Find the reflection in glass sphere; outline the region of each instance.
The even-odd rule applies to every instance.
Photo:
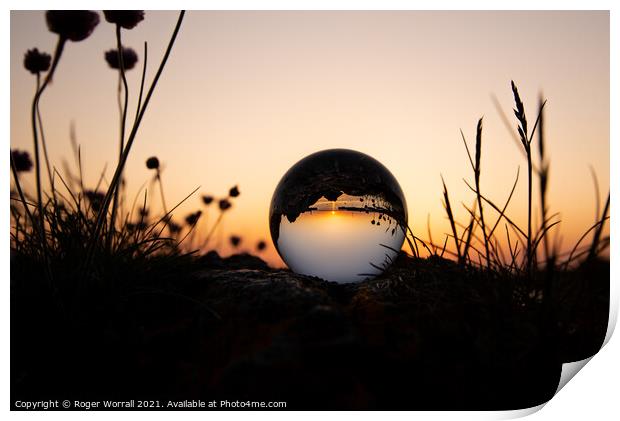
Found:
[[[373,278],[381,273],[388,267],[402,247],[407,227],[407,208],[403,193],[397,181],[387,168],[370,156],[352,150],[340,149],[330,149],[312,154],[297,163],[283,176],[273,195],[270,208],[270,229],[273,242],[285,263],[295,272],[341,283],[357,282]]]

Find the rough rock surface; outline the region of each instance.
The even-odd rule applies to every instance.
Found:
[[[48,348],[47,353],[37,352],[37,369],[29,360],[12,368],[12,396],[43,397],[49,389],[86,398],[171,399],[286,401],[289,409],[515,409],[537,405],[551,398],[558,383],[562,362],[583,358],[598,351],[605,333],[608,295],[608,263],[587,282],[590,293],[584,295],[580,276],[562,279],[558,302],[554,304],[558,319],[551,331],[541,321],[542,309],[535,285],[522,286],[520,280],[486,275],[440,258],[420,259],[399,258],[390,270],[378,279],[355,284],[342,285],[267,267],[261,260],[247,254],[225,259],[209,254],[198,262],[193,274],[159,287],[125,293],[104,310],[105,317],[86,318],[79,329],[53,331],[48,328],[38,337],[29,336],[23,350]],[[56,364],[45,364],[46,357]],[[16,347],[23,343],[13,338]]]

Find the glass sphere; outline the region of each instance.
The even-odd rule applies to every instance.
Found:
[[[402,190],[395,178],[386,167],[372,157],[356,151],[344,149],[330,149],[311,154],[297,163],[286,172],[275,189],[270,206],[270,230],[273,242],[280,256],[290,269],[298,273],[313,276],[340,283],[358,282],[378,276],[391,264],[401,248],[405,238],[407,223],[407,206]]]

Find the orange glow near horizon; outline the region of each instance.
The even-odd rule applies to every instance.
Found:
[[[268,215],[271,196],[282,175],[300,159],[319,150],[337,148],[355,149],[376,158],[392,172],[401,185],[407,201],[410,225],[415,234],[426,239],[428,219],[434,241],[441,245],[450,228],[443,209],[441,175],[445,178],[456,219],[467,224],[468,214],[461,204],[471,205],[474,197],[462,180],[474,181],[459,130],[463,131],[473,152],[476,122],[484,115],[481,185],[484,194],[503,205],[520,167],[519,183],[506,213],[522,227],[526,226],[527,177],[525,161],[495,109],[491,95],[495,95],[515,129],[510,79],[517,83],[531,127],[535,121],[540,92],[548,99],[545,117],[546,150],[550,159],[549,214],[560,212],[562,249],[568,251],[595,220],[596,201],[589,165],[596,171],[602,197],[609,191],[609,13],[604,11],[538,12],[332,11],[189,11],[171,55],[145,115],[126,168],[128,202],[144,197],[140,187],[146,182],[148,207],[157,213],[161,208],[158,187],[148,181],[155,175],[145,167],[146,158],[156,155],[162,163],[162,179],[169,208],[200,185],[200,190],[173,213],[180,224],[188,213],[203,210],[196,237],[197,246],[217,218],[217,200],[226,196],[231,186],[238,185],[241,195],[236,199],[209,244],[226,255],[233,252],[227,236],[243,236],[240,250],[254,252],[256,243],[263,238],[270,246],[260,255],[275,267],[283,264],[270,240]],[[117,73],[104,63],[104,52],[117,46],[113,26],[103,19],[91,37],[82,42],[67,44],[53,82],[40,102],[50,159],[64,176],[65,164],[75,169],[70,137],[72,123],[81,149],[86,188],[94,188],[106,164],[104,183],[110,181],[118,153]],[[11,11],[10,45],[11,109],[11,147],[33,152],[29,112],[36,79],[23,68],[24,53],[33,47],[52,54],[57,38],[47,30],[43,11]],[[128,122],[133,122],[139,88],[144,41],[148,41],[147,87],[153,78],[177,18],[177,12],[146,12],[145,20],[131,31],[123,31],[123,45],[134,48],[140,57],[136,68],[128,72],[129,93]],[[22,176],[25,189],[34,192],[33,173]],[[535,227],[540,221],[537,181],[535,185]],[[201,194],[212,194],[216,201],[206,208],[201,201]],[[492,224],[497,214],[485,208]],[[339,217],[334,208],[330,216]]]

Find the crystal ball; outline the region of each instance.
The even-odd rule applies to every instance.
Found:
[[[270,206],[269,218],[272,240],[279,254],[288,267],[296,273],[313,276],[339,283],[359,282],[376,277],[389,267],[402,247],[407,230],[407,206],[401,187],[388,169],[374,158],[356,151],[344,149],[331,149],[314,153],[299,161],[286,172],[275,189]]]

